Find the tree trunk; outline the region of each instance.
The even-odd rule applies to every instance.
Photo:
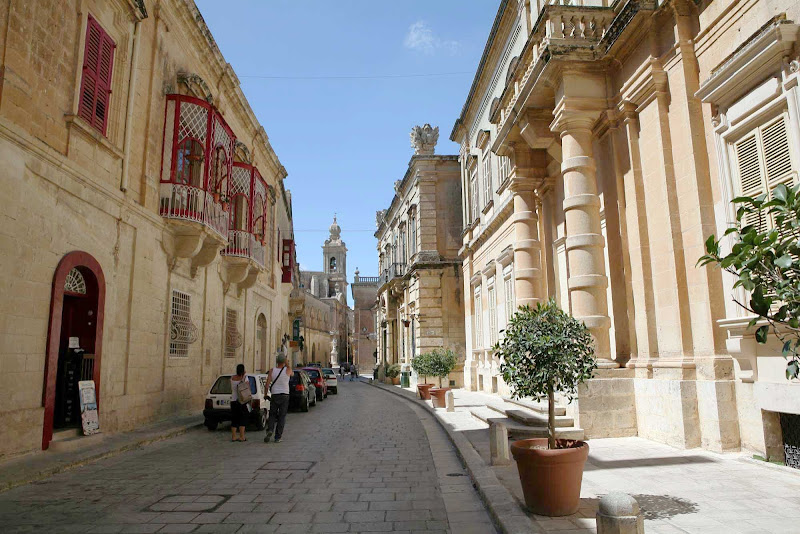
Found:
[[[555,434],[555,409],[554,388],[551,382],[548,388],[548,449],[556,449]]]

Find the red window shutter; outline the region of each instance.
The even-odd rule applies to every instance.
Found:
[[[84,61],[81,84],[81,89],[78,114],[84,120],[105,135],[106,131],[108,114],[108,106],[111,90],[111,81],[113,69],[114,42],[90,14],[88,17]]]

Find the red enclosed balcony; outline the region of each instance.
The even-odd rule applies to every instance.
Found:
[[[227,243],[229,223],[229,185],[232,167],[235,136],[219,112],[209,103],[199,98],[176,94],[167,96],[159,207],[160,214],[170,222],[171,234],[165,241],[165,247],[174,258],[192,258],[193,270],[212,261],[221,247]]]
[[[268,186],[256,167],[245,163],[234,162],[229,183],[230,209],[230,220],[228,234],[228,245],[220,252],[225,257],[228,282],[238,283],[240,287],[249,287],[248,278],[253,282],[259,271],[264,269],[266,264],[266,251],[270,245],[268,241],[270,205],[268,194]]]

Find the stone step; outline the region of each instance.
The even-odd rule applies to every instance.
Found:
[[[513,399],[510,397],[503,397],[503,401],[521,406],[535,412],[546,414],[548,413],[548,406],[547,402],[541,401],[535,401],[528,399]],[[566,416],[566,408],[562,406],[556,405],[555,410],[555,416]]]
[[[485,407],[478,407],[469,409],[473,416],[483,421],[488,424],[496,423],[503,424],[507,429],[510,437],[517,439],[534,438],[546,438],[548,434],[546,425],[542,426],[530,426],[522,424],[508,417],[496,417],[496,410]],[[580,428],[556,428],[556,438],[563,439],[584,439],[584,431]]]
[[[529,426],[547,426],[547,413],[540,413],[527,410],[517,409],[510,409],[504,406],[493,404],[487,405],[487,407],[505,416],[513,419],[522,424]],[[570,427],[574,426],[574,420],[572,417],[555,415],[555,427]]]
[[[547,414],[540,414],[524,410],[510,409],[505,411],[506,416],[522,424],[529,426],[547,426],[548,420]],[[555,416],[555,425],[557,428],[572,427],[574,426],[574,420],[572,417],[564,416]]]
[[[53,439],[50,443],[49,450],[57,452],[69,452],[96,445],[104,439],[104,434],[100,433],[88,436],[83,435],[82,430],[78,429],[68,429],[54,432]]]

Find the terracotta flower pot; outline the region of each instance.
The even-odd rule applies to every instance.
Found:
[[[584,466],[589,450],[588,444],[577,440],[571,448],[547,450],[547,438],[539,438],[515,441],[511,443],[511,451],[516,462],[526,504],[530,511],[536,514],[554,517],[570,515],[578,510],[580,502],[580,493]],[[556,440],[563,444],[567,440]]]
[[[452,388],[446,387],[442,387],[440,388],[431,388],[429,391],[430,395],[434,398],[434,407],[445,407],[446,403],[445,396],[446,392]]]
[[[397,377],[392,377],[391,380],[393,385],[400,385],[400,378],[399,376]]]
[[[422,400],[429,400],[431,397],[429,390],[434,387],[435,384],[429,384],[418,384],[417,386],[419,395]]]

